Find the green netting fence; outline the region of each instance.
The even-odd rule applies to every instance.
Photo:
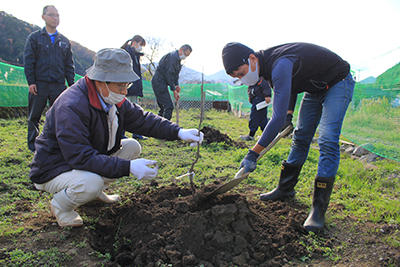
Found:
[[[206,94],[205,103],[207,109],[212,108],[214,102],[224,102],[228,103],[232,101],[229,96],[231,90],[237,88],[228,84],[218,83],[206,83],[202,86]],[[180,107],[187,108],[200,108],[201,90],[201,84],[181,84],[180,103]],[[143,80],[143,98],[140,102],[153,101],[154,103],[155,96],[150,81]],[[245,103],[248,110],[250,110],[250,103]],[[174,94],[170,91],[171,96]]]
[[[28,92],[29,92],[27,83],[24,72],[24,67],[16,66],[0,62],[0,107],[28,107]],[[75,75],[75,81],[83,77],[79,75]]]
[[[383,80],[378,78],[376,83],[372,84],[361,84],[357,83],[354,93],[353,100],[348,110],[343,126],[342,133],[345,138],[357,144],[380,156],[398,161],[400,161],[400,75],[395,75],[388,78],[386,74]],[[22,66],[21,67],[0,63],[0,108],[9,107],[27,107],[28,103],[28,88]],[[232,86],[228,84],[215,83],[211,84],[208,83],[203,85],[206,93],[206,102],[212,107],[211,103],[220,102],[225,102],[229,103],[232,110],[240,114],[247,114],[252,106],[248,103],[247,86]],[[201,84],[183,84],[181,94],[181,102],[185,103],[189,103],[189,107],[199,107],[200,100]],[[143,81],[143,100],[156,102],[150,81]],[[298,105],[297,103],[295,114],[297,114]],[[301,94],[298,98],[299,103],[301,100]],[[82,76],[76,75],[76,80]]]

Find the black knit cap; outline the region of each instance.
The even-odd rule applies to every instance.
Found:
[[[222,51],[222,58],[224,66],[226,73],[230,74],[234,71],[240,66],[248,63],[248,59],[250,54],[254,53],[254,51],[250,48],[240,43],[236,42],[232,42],[225,45]]]

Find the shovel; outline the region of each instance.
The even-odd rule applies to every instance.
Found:
[[[234,178],[230,181],[220,186],[209,194],[208,193],[207,198],[211,198],[217,196],[217,195],[225,193],[233,188],[246,178],[247,178],[250,173],[249,172],[245,172],[245,168],[242,167],[236,174]],[[292,125],[289,125],[277,135],[269,145],[262,150],[257,160],[258,160],[277,143],[281,138],[285,136],[292,131],[293,127]]]
[[[179,100],[176,100],[175,104],[176,116],[176,124],[179,125]]]

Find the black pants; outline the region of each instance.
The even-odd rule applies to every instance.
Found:
[[[259,127],[263,131],[268,122],[267,111],[267,107],[263,109],[259,110],[256,109],[256,105],[254,103],[251,108],[251,110],[249,124],[250,133],[249,134],[250,136],[254,136],[257,131]]]
[[[28,147],[31,151],[35,151],[34,143],[36,138],[39,134],[39,123],[42,113],[45,108],[48,100],[50,107],[56,99],[62,92],[66,88],[65,84],[54,83],[40,82],[36,82],[37,90],[37,95],[29,93],[28,104],[28,132],[27,137]]]
[[[161,77],[157,74],[155,74],[151,82],[154,93],[156,97],[157,103],[160,109],[158,115],[163,117],[169,120],[171,119],[174,106],[169,93],[168,86],[167,82]]]

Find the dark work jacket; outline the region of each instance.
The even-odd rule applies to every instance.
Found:
[[[171,90],[173,91],[175,90],[175,86],[179,85],[179,74],[181,70],[182,66],[181,64],[181,60],[179,56],[178,50],[171,52],[163,56],[160,61],[156,70],[155,77],[156,75],[158,76],[164,80],[169,85]]]
[[[308,43],[288,43],[257,52],[256,55],[259,59],[260,75],[266,79],[273,88],[272,79],[272,69],[279,58],[285,57],[289,57],[295,60],[293,69],[291,95],[303,92],[316,93],[323,93],[338,82],[346,77],[350,70],[350,65],[335,53],[323,47]]]
[[[70,41],[66,37],[59,33],[56,36],[53,44],[45,28],[43,28],[30,34],[26,40],[24,52],[24,70],[28,85],[35,84],[39,81],[53,83],[65,84],[66,79],[68,84],[70,87],[74,82],[74,65],[73,61]]]
[[[174,140],[178,139],[179,126],[167,120],[152,113],[144,111],[141,107],[125,99],[117,105],[118,127],[115,145],[110,151],[107,151],[109,135],[107,119],[107,115],[102,107],[93,82],[86,76],[67,89],[60,95],[46,114],[46,120],[42,133],[36,140],[35,146],[36,150],[31,166],[30,177],[34,183],[42,184],[65,172],[75,169],[89,171],[105,177],[116,178],[129,175],[130,171],[130,160],[109,156],[120,148],[122,134],[124,130],[142,135],[169,140]]]
[[[271,97],[271,89],[268,84],[264,79],[262,79],[254,85],[248,87],[248,94],[250,102],[250,103],[254,105],[259,103],[266,100],[264,99],[267,97]]]
[[[123,47],[124,51],[125,50],[129,53],[132,59],[133,67],[133,71],[138,75],[139,79],[134,82],[133,82],[132,86],[128,88],[128,92],[127,96],[136,96],[143,97],[143,89],[141,72],[140,57],[144,55],[143,53],[136,52],[136,50],[130,45],[128,44]]]

